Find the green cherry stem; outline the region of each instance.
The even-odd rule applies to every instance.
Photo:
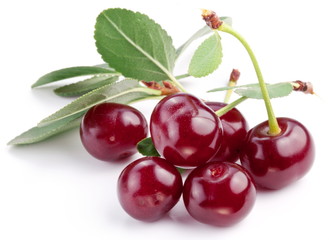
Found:
[[[180,89],[181,91],[186,93],[187,91],[184,87],[178,80],[179,79],[176,79],[173,75],[169,74],[168,75],[168,76],[170,80],[171,81],[172,81],[174,85]],[[182,77],[180,78],[182,78],[186,77],[184,76]]]
[[[254,67],[258,80],[262,93],[266,108],[268,117],[269,129],[269,134],[272,135],[276,135],[280,133],[281,131],[274,113],[271,103],[269,94],[264,80],[257,60],[250,46],[244,38],[237,32],[234,29],[224,22],[217,29],[217,30],[228,33],[232,35],[240,41],[247,51],[250,57]]]
[[[215,112],[215,114],[219,117],[223,116],[223,115],[231,110],[239,104],[246,100],[247,98],[248,100],[248,98],[244,96],[242,97],[241,97],[229,104],[228,104],[224,107]]]

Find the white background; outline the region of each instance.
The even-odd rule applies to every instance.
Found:
[[[328,144],[328,94],[329,18],[327,4],[325,0],[228,1],[114,1],[75,1],[63,0],[51,1],[2,1],[0,5],[1,116],[0,131],[1,148],[0,171],[0,239],[100,239],[275,239],[329,239],[328,226],[329,203]],[[87,154],[80,142],[78,131],[72,131],[38,144],[20,147],[10,147],[5,144],[15,136],[35,125],[38,121],[52,113],[72,100],[55,96],[51,89],[69,81],[61,82],[33,90],[29,87],[43,74],[57,69],[74,66],[98,64],[102,62],[94,46],[93,31],[96,17],[102,10],[113,7],[123,7],[145,13],[159,23],[172,37],[176,48],[204,24],[200,17],[200,8],[211,8],[221,15],[232,16],[234,28],[243,34],[253,48],[261,66],[266,81],[270,83],[296,80],[311,81],[319,97],[295,93],[286,98],[272,100],[276,115],[295,118],[307,126],[315,140],[317,152],[314,167],[302,180],[280,191],[259,192],[254,209],[244,221],[230,228],[218,228],[201,224],[189,217],[181,201],[166,217],[156,223],[145,223],[132,219],[121,208],[116,197],[116,181],[120,172],[128,162],[137,159],[138,155],[125,162],[113,164],[96,160]],[[254,71],[245,51],[235,39],[221,32],[224,55],[223,63],[215,73],[206,78],[198,79],[189,78],[182,82],[189,91],[202,98],[221,101],[223,93],[207,94],[206,90],[225,85],[232,67],[241,70],[240,84],[257,82]],[[239,106],[251,127],[266,119],[263,102],[251,99]],[[201,41],[195,43],[177,63],[176,74],[185,73],[193,50]],[[155,102],[144,103],[133,105],[149,117]]]

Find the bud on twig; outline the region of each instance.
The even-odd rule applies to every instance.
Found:
[[[163,85],[162,85],[155,81],[148,82],[144,81],[141,81],[143,84],[149,88],[162,91],[161,92],[161,95],[169,95],[180,92],[180,90],[176,87],[169,81],[162,81]]]
[[[300,91],[306,94],[315,94],[313,90],[313,86],[311,82],[303,82],[299,80],[297,80],[292,82],[293,90],[296,91]]]
[[[238,69],[233,69],[230,76],[230,80],[228,81],[233,82],[237,82],[240,76],[240,73]]]
[[[218,29],[223,23],[223,22],[217,15],[214,11],[210,10],[202,9],[202,15],[201,15],[205,21],[207,25],[213,29]]]

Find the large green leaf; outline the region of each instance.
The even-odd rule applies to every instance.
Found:
[[[66,68],[54,71],[44,75],[35,82],[32,86],[32,88],[40,86],[51,83],[57,81],[66,79],[74,77],[90,75],[106,73],[115,73],[114,69],[100,67],[101,65],[99,66],[82,66]]]
[[[137,80],[127,79],[112,84],[106,85],[93,91],[89,92],[73,101],[58,111],[46,118],[41,121],[37,126],[42,126],[47,125],[60,120],[85,112],[94,105],[99,104],[105,102],[115,102],[125,104],[129,103],[136,100],[146,98],[150,96],[157,96],[161,94],[161,91],[148,88],[140,86],[139,82]]]
[[[91,78],[71,84],[60,87],[55,89],[54,91],[57,95],[62,96],[68,97],[75,96],[79,96],[87,93],[88,92],[101,87],[112,83],[117,81],[119,77],[115,75],[111,74],[108,74],[104,75],[97,75]]]
[[[188,73],[195,77],[203,77],[208,75],[217,69],[221,62],[222,58],[222,52],[221,39],[217,31],[215,31],[214,34],[204,41],[198,48],[195,52],[193,56],[189,65]]]
[[[115,8],[103,11],[98,17],[95,27],[95,34],[96,46],[104,61],[126,77],[147,81],[159,81],[171,79],[176,55],[175,50],[172,44],[172,40],[161,26],[156,23],[147,16],[143,14],[124,9]]]
[[[8,144],[9,145],[19,145],[36,143],[44,140],[53,136],[64,132],[74,128],[78,127],[81,121],[81,117],[77,115],[71,118],[64,119],[42,127],[37,126],[30,129],[11,140]]]

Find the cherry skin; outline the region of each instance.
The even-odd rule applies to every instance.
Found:
[[[238,160],[241,149],[249,128],[246,120],[239,110],[234,108],[228,112],[220,117],[223,128],[223,140],[218,152],[212,159],[212,161],[224,161],[235,162]],[[216,111],[226,106],[226,103],[216,102],[206,102],[206,105],[210,107],[212,110]]]
[[[152,140],[158,152],[168,161],[179,167],[186,168],[190,168],[198,166],[206,162],[214,156],[218,150],[222,140],[222,129],[220,120],[210,108],[204,104],[201,100],[190,94],[184,93],[180,93],[168,96],[158,103],[152,113],[150,124],[150,129]]]
[[[240,157],[241,163],[250,173],[258,186],[267,189],[280,189],[303,177],[309,170],[313,164],[315,152],[313,140],[308,130],[299,122],[293,119],[287,118],[277,118],[281,131],[280,135],[270,136],[268,134],[269,129],[267,120],[264,122],[256,126],[248,132]]]
[[[245,218],[251,210],[255,202],[256,196],[256,189],[252,179],[246,170],[242,167],[235,163],[215,161],[216,162],[209,162],[194,169],[188,176],[184,184],[183,195],[184,204],[190,215],[197,220],[203,223],[217,226],[226,227],[236,224]]]
[[[121,173],[118,180],[117,190],[120,203],[123,208],[129,215],[138,220],[151,222],[157,220],[167,213],[178,201],[181,195],[183,185],[181,176],[177,169],[170,163],[163,158],[155,157],[143,157],[129,164]]]
[[[136,109],[130,106],[116,103],[103,103],[90,108],[83,118],[80,127],[80,136],[84,147],[91,155],[98,159],[106,161],[113,161],[123,159],[137,152],[136,144],[147,136],[147,122],[144,116]]]

